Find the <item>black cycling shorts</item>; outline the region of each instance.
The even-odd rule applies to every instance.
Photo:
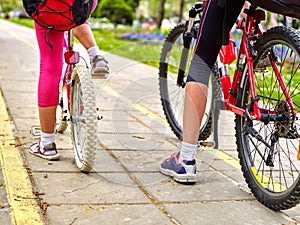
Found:
[[[221,47],[224,42],[228,42],[228,35],[238,16],[241,11],[245,1],[243,0],[207,0],[206,6],[201,18],[199,25],[198,37],[195,49],[196,56],[193,57],[189,73],[188,81],[194,81],[206,84],[208,83],[210,72],[207,67],[211,69],[214,65]]]

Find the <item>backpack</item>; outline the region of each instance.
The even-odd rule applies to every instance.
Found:
[[[93,4],[93,0],[22,0],[24,8],[28,15],[32,17],[36,23],[37,23],[41,26],[50,30],[61,31],[65,31],[69,30],[74,27],[83,24],[87,20],[90,15],[92,8]]]

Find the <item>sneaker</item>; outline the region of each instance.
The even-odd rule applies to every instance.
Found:
[[[100,55],[96,55],[92,60],[91,62],[92,68],[92,78],[106,78],[106,76],[109,72],[108,62],[104,57]]]
[[[194,159],[190,161],[184,160],[181,162],[179,162],[179,157],[180,153],[178,152],[179,153],[174,153],[169,157],[164,159],[162,163],[161,164],[160,171],[165,175],[170,176],[176,181],[182,183],[195,183],[196,181],[196,160]]]
[[[48,160],[57,160],[59,159],[59,155],[56,149],[56,145],[55,143],[51,143],[46,145],[43,147],[41,147],[40,142],[40,141],[35,143],[31,145],[30,144],[29,151],[32,154]]]

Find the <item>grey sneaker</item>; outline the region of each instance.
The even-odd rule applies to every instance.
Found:
[[[96,55],[92,60],[91,62],[92,68],[92,78],[106,78],[106,76],[109,72],[108,62],[104,57],[100,55]]]
[[[55,143],[51,143],[46,145],[43,147],[40,146],[40,140],[39,142],[33,143],[29,148],[29,152],[32,154],[48,160],[57,160],[59,159],[59,155],[56,149],[56,145]]]
[[[162,163],[161,164],[160,170],[163,174],[171,177],[176,181],[182,183],[195,183],[196,181],[196,160],[194,159],[190,161],[183,160],[182,162],[179,162],[179,154],[181,153],[177,152],[179,153],[174,153],[169,157],[164,159]]]

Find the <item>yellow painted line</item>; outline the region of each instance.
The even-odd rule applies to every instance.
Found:
[[[29,180],[27,172],[24,167],[22,160],[15,141],[14,135],[11,128],[10,121],[8,114],[6,110],[6,106],[2,96],[0,93],[0,161],[5,184],[8,198],[8,202],[10,206],[12,220],[13,224],[18,225],[36,225],[43,224],[40,215],[38,206],[34,196],[32,192],[32,187]]]
[[[234,158],[228,154],[223,151],[216,149],[208,149],[204,151],[207,151],[218,157],[220,159],[226,162],[226,163],[239,170],[241,170],[241,167],[238,159]]]
[[[124,103],[133,105],[133,107],[144,114],[153,119],[157,119],[164,123],[166,127],[169,127],[168,122],[163,118],[144,107],[139,104],[131,103],[133,102],[129,99],[125,97],[120,95],[120,94],[109,87],[105,85],[104,89],[107,93],[122,100]],[[204,150],[208,152],[209,152],[220,159],[221,160],[225,162],[229,165],[236,169],[241,170],[241,166],[239,162],[239,160],[220,150],[218,149],[208,148]],[[254,167],[253,166],[252,171],[252,172],[255,176],[257,180],[261,185],[261,186],[265,188],[266,187],[264,183],[262,181],[262,177],[265,180],[270,180],[271,178],[266,176],[260,177],[258,176],[256,171]],[[275,181],[273,181],[274,189],[275,190],[281,191],[286,189],[286,188]]]
[[[0,29],[5,32],[12,36],[13,37],[23,42],[27,45],[35,50],[39,50],[38,49],[37,45],[33,43],[22,37],[16,33],[10,30],[8,30],[0,26]]]
[[[141,105],[136,103],[132,103],[132,101],[124,96],[121,95],[117,92],[111,88],[107,86],[104,86],[104,91],[105,91],[109,94],[115,97],[117,97],[123,101],[123,102],[127,104],[131,104],[135,109],[141,112],[145,115],[146,115],[152,119],[156,119],[160,121],[167,127],[169,127],[167,120],[158,115],[159,114],[154,113]]]
[[[253,174],[255,177],[258,183],[264,188],[266,188],[266,186],[262,181],[261,177],[257,175],[257,171],[255,167],[252,167],[251,169]]]
[[[157,119],[163,123],[166,127],[169,127],[169,125],[166,119],[154,113],[148,109],[139,104],[133,103],[132,102],[132,101],[124,96],[122,96],[117,92],[111,88],[107,86],[104,86],[104,91],[113,96],[118,98],[127,104],[132,104],[134,108],[151,118],[153,119]],[[216,156],[227,163],[228,164],[235,168],[240,170],[241,168],[240,163],[239,165],[239,160],[236,159],[224,152],[220,150],[216,149],[208,149],[206,150],[205,150]]]
[[[267,185],[269,181],[272,185],[271,185],[276,192],[281,192],[287,190],[287,188],[285,186],[274,180],[270,177],[265,175],[259,176],[255,167],[252,167],[251,169],[253,174],[255,177],[257,181],[263,188],[267,188]]]

